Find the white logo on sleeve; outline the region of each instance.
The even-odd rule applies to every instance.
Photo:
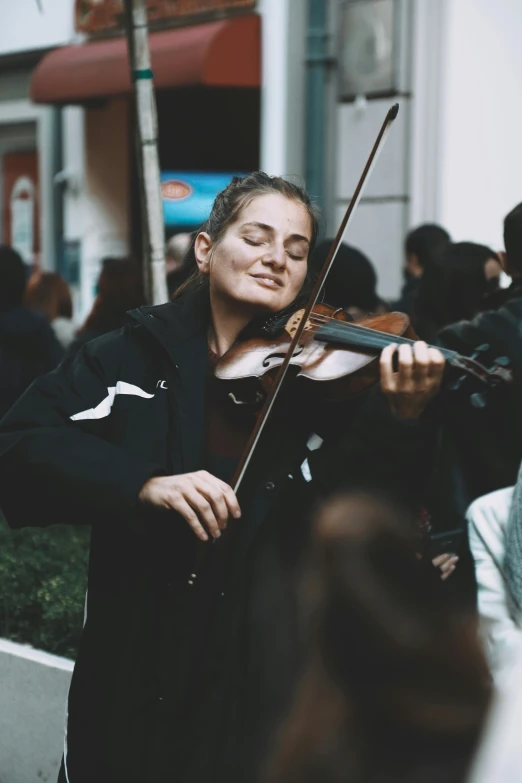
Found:
[[[155,395],[146,392],[138,386],[122,381],[118,381],[116,385],[107,389],[108,394],[96,407],[85,410],[70,416],[71,421],[89,420],[100,419],[106,417],[110,414],[114,402],[115,396],[123,394],[136,396],[147,399],[152,399]]]

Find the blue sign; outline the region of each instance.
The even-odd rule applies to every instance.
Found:
[[[174,172],[162,172],[161,179],[164,219],[165,225],[169,227],[182,227],[186,228],[199,226],[208,218],[215,198],[230,182],[233,176],[245,176],[241,173],[226,173],[186,172],[176,171]]]

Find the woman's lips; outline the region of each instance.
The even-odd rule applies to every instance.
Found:
[[[252,276],[254,280],[255,280],[260,284],[268,288],[273,289],[281,288],[281,284],[275,280],[268,277],[256,276]]]

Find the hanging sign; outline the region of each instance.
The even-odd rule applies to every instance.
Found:
[[[165,226],[170,227],[194,228],[199,226],[208,218],[215,198],[230,182],[233,176],[244,176],[244,174],[237,173],[195,172],[162,172],[161,177],[161,185]]]
[[[254,9],[256,5],[256,0],[147,0],[148,16],[151,23],[179,18],[211,14],[217,11],[222,11],[244,9]],[[107,31],[123,31],[123,0],[75,0],[75,18],[77,31],[89,34]]]

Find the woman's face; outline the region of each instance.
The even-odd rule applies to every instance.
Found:
[[[252,316],[264,311],[275,312],[287,307],[297,296],[304,282],[307,271],[307,262],[312,235],[311,219],[306,208],[297,201],[276,193],[256,197],[241,210],[237,220],[229,226],[221,241],[214,245],[208,234],[202,233],[197,236],[195,247],[196,257],[201,274],[210,274],[210,288],[213,301],[219,300],[251,311]]]

